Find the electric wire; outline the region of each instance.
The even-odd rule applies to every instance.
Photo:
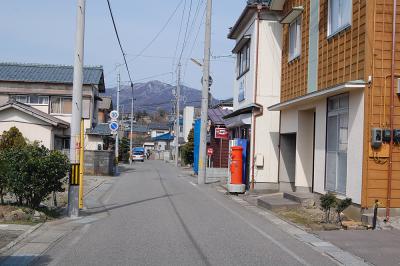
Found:
[[[158,38],[164,31],[167,27],[177,12],[184,0],[181,0],[173,11],[172,13],[165,23],[161,28],[156,34],[150,42],[140,51],[138,55],[131,60],[128,61],[131,62],[135,60],[140,56],[144,54],[145,51],[147,51],[147,49],[151,47],[151,46]],[[186,3],[186,0],[185,1]]]
[[[116,35],[119,45],[124,61],[128,76],[131,83],[131,87],[133,88],[133,84],[131,75],[128,64],[127,65],[126,55],[123,49],[122,45],[118,32],[113,14],[111,7],[110,0],[107,0],[108,7],[109,11],[112,21],[114,29],[114,31]]]

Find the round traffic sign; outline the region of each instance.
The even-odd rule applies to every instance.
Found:
[[[112,120],[117,120],[119,116],[119,112],[115,110],[114,110],[110,112],[110,115],[109,115]]]
[[[111,122],[109,125],[109,127],[111,131],[117,131],[119,127],[118,123],[116,122]]]

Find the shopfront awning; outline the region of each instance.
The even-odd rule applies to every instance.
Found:
[[[251,104],[247,106],[246,106],[231,113],[225,116],[224,115],[225,123],[227,128],[233,128],[242,126],[247,125],[251,125],[251,121],[252,113],[256,111],[257,112],[261,111],[263,107],[257,104]]]
[[[273,105],[267,108],[270,111],[279,111],[287,109],[290,109],[295,107],[313,102],[326,98],[343,93],[349,92],[355,90],[364,89],[368,83],[362,80],[356,80],[340,84],[339,85],[322,90],[316,91],[290,100]]]

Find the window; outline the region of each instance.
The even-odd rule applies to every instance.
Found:
[[[19,95],[15,96],[16,101],[27,104],[36,105],[47,105],[49,101],[49,97],[47,96],[29,95]]]
[[[332,36],[351,25],[352,13],[352,1],[350,0],[329,0],[329,5],[328,28],[328,36]]]
[[[247,42],[239,52],[238,51],[237,58],[237,71],[238,77],[239,77],[246,73],[250,68],[250,42]]]
[[[52,97],[51,100],[51,113],[56,114],[72,114],[72,98],[66,97]]]
[[[289,61],[291,61],[300,56],[301,52],[301,16],[299,16],[290,24],[289,29]]]
[[[346,194],[347,170],[347,153],[348,141],[349,99],[348,94],[332,97],[328,99],[327,130],[326,159],[326,182],[325,186],[326,190],[342,194]]]

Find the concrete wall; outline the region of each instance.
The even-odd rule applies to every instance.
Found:
[[[314,133],[314,111],[312,108],[311,110],[301,111],[298,112],[298,128],[296,144],[297,147],[296,152],[296,167],[295,182],[296,190],[307,191],[311,191],[313,179],[313,155],[314,149],[313,145]]]
[[[14,126],[20,130],[24,137],[31,141],[40,141],[42,145],[43,145],[50,149],[53,149],[54,141],[52,130],[53,127],[43,121],[15,109],[8,109],[0,112],[0,134]]]
[[[364,136],[364,92],[360,90],[350,93],[349,102],[349,134],[348,139],[349,147],[348,145],[347,164],[348,165],[347,172],[347,187],[346,196],[352,198],[354,202],[361,204],[362,185],[363,147],[364,138],[368,137],[367,131]]]
[[[101,149],[103,148],[103,140],[101,136],[90,135],[86,135],[85,140],[84,147],[85,145],[85,150],[98,150],[98,145],[101,145],[102,148]]]
[[[84,173],[88,175],[98,175],[111,176],[115,174],[114,170],[114,157],[115,155],[113,151],[85,151],[85,158],[84,160],[85,164],[84,169]]]

